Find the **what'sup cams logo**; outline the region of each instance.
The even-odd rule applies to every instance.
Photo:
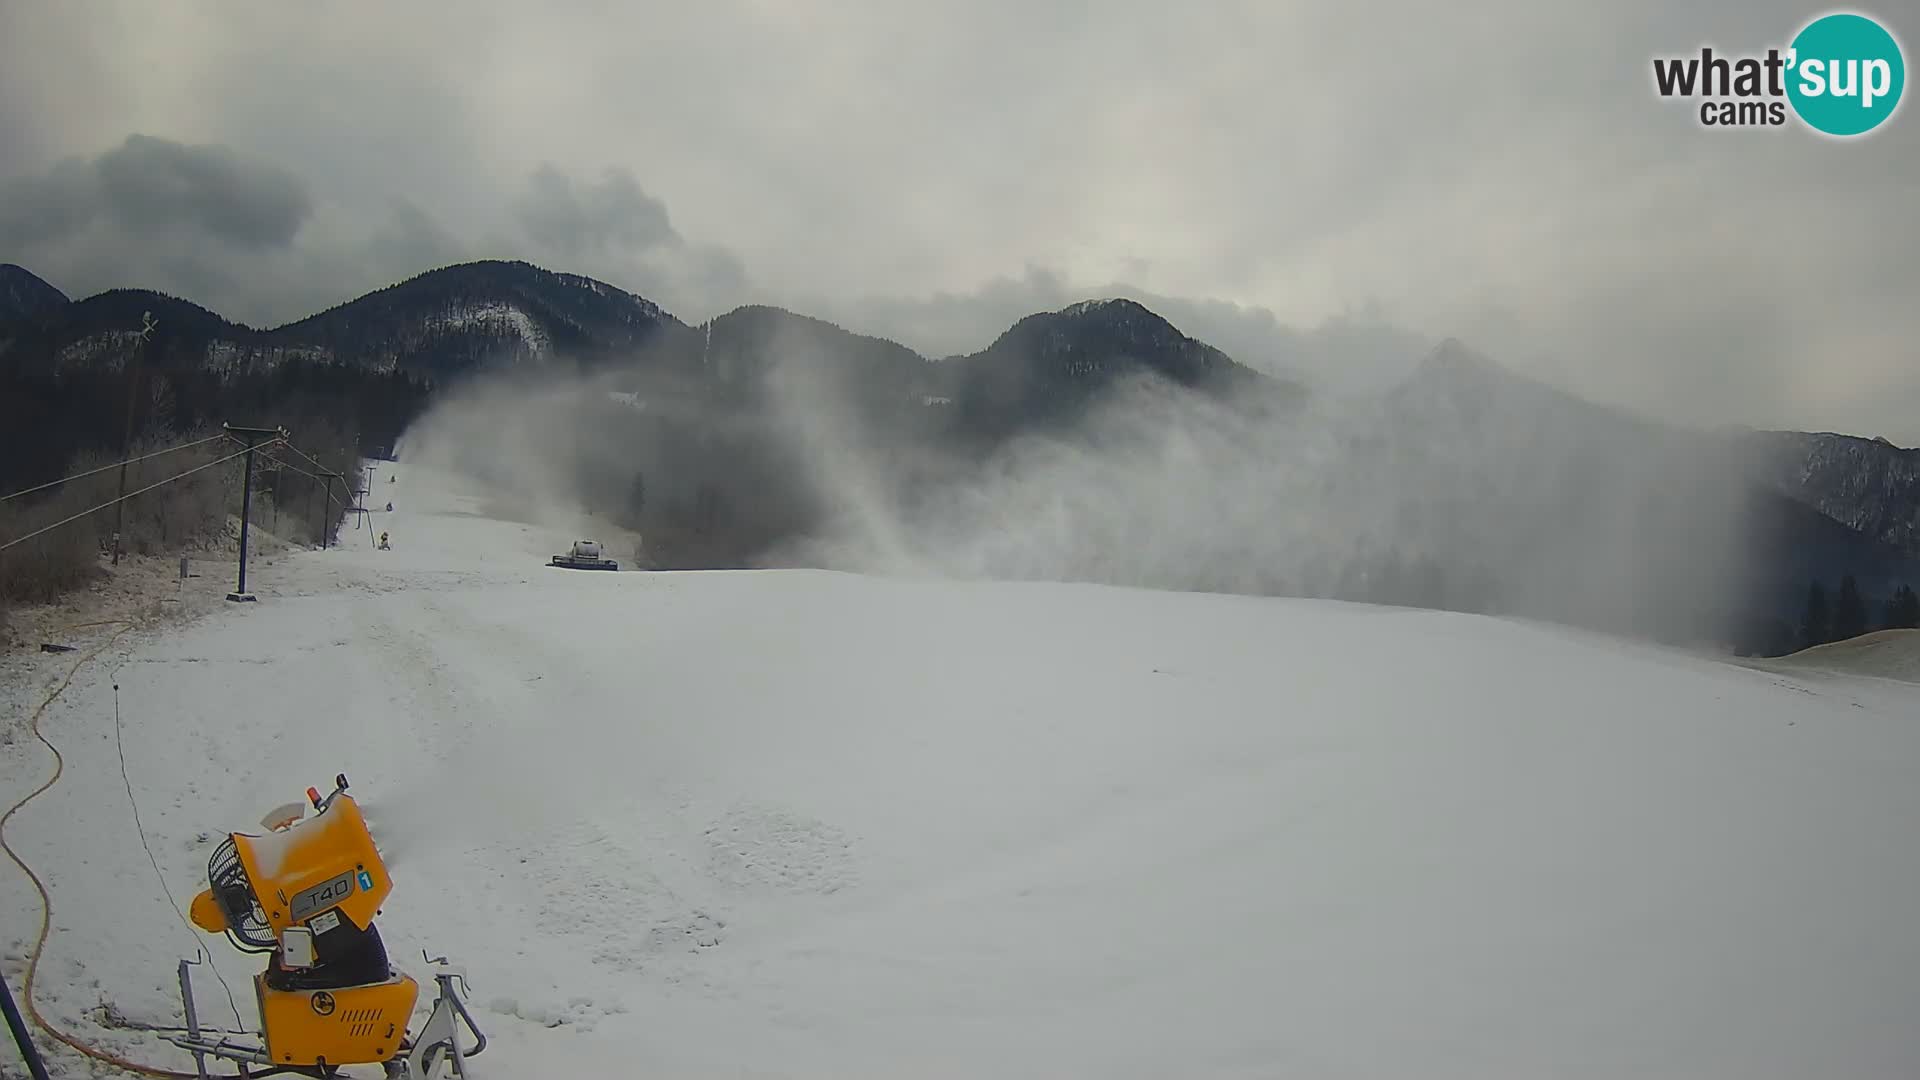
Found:
[[[1769,48],[1764,55],[1724,56],[1705,46],[1698,55],[1653,59],[1654,86],[1662,98],[1698,99],[1698,122],[1707,127],[1784,127],[1792,116],[1818,133],[1836,137],[1862,136],[1882,126],[1898,109],[1905,83],[1904,57],[1899,43],[1884,25],[1864,15],[1842,12],[1823,15],[1804,25],[1785,48]]]

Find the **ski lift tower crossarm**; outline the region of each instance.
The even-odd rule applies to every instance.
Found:
[[[226,599],[232,602],[250,602],[258,599],[246,590],[246,578],[254,453],[261,446],[286,439],[287,433],[284,428],[239,427],[229,423],[223,423],[223,432],[245,442],[243,496],[238,563],[238,575],[236,591],[227,594]]]
[[[345,506],[345,512],[356,515],[356,530],[364,523],[368,530],[370,544],[374,543],[371,520],[371,512],[366,503],[366,497],[370,492],[370,486],[357,488],[349,486],[346,490],[352,504]]]

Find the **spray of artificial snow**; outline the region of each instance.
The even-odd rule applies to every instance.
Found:
[[[851,403],[858,390],[812,339],[775,332],[752,363],[765,371],[754,437],[778,441],[793,480],[774,487],[736,484],[740,501],[803,497],[817,505],[816,524],[761,553],[763,563],[925,576],[1092,581],[1167,589],[1301,595],[1345,595],[1384,564],[1438,566],[1446,581],[1427,602],[1450,607],[1470,591],[1488,608],[1624,629],[1665,622],[1711,638],[1746,586],[1749,517],[1740,480],[1700,437],[1607,412],[1514,376],[1451,344],[1428,359],[1410,379],[1384,395],[1338,401],[1316,398],[1291,411],[1253,410],[1144,378],[1116,383],[1073,430],[1015,438],[981,459],[959,457],[939,443],[877,432]],[[552,524],[578,515],[583,504],[616,502],[644,465],[650,485],[671,486],[676,469],[651,465],[642,411],[609,401],[608,379],[546,379],[539,384],[483,380],[444,401],[411,434],[428,461],[463,469],[487,483],[489,511]],[[724,478],[730,466],[710,455],[690,460]],[[689,427],[739,422],[719,415]]]

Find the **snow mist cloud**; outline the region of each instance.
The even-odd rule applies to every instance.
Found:
[[[1726,454],[1706,437],[1604,410],[1508,374],[1450,344],[1385,396],[1314,402],[1275,414],[1141,377],[1115,385],[1072,431],[1019,437],[981,460],[956,460],[922,448],[904,453],[875,446],[812,364],[776,363],[771,399],[832,513],[825,527],[776,551],[776,561],[852,570],[948,577],[1086,581],[1165,589],[1370,599],[1399,604],[1512,612],[1688,639],[1722,640],[1751,599],[1750,496]]]
[[[618,444],[608,440],[608,412],[619,413],[607,382],[584,377],[540,378],[524,372],[476,379],[441,392],[433,407],[410,427],[401,441],[400,455],[405,462],[450,469],[482,481],[487,496],[473,511],[486,516],[529,523],[614,544],[604,506],[595,504],[589,493],[607,490],[606,478],[626,475],[631,468],[620,459]],[[610,553],[623,560],[628,553],[616,549]]]
[[[458,468],[486,482],[490,514],[555,526],[595,511],[648,534],[680,528],[663,492],[713,484],[738,515],[770,522],[745,565],[814,567],[913,576],[1098,582],[1146,588],[1321,597],[1526,615],[1692,641],[1720,642],[1757,599],[1748,547],[1754,504],[1732,461],[1711,437],[1601,409],[1509,373],[1451,343],[1387,393],[1268,409],[1138,376],[1115,383],[1072,427],[1020,435],[981,454],[939,435],[940,405],[904,409],[908,420],[879,421],[861,400],[862,379],[805,333],[778,332],[758,344],[750,405],[682,407],[678,434],[660,436],[657,425],[676,408],[672,395],[633,392],[634,372],[557,379],[487,378],[449,396],[406,437],[407,457]],[[746,469],[729,462],[728,426],[758,441],[756,464]],[[642,473],[648,496],[644,514],[626,498]],[[707,565],[738,565],[736,552]]]

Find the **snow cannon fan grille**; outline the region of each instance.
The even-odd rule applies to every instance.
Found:
[[[215,898],[227,922],[227,932],[239,949],[248,952],[269,952],[277,947],[277,939],[256,900],[250,880],[241,862],[235,841],[230,835],[215,851],[208,864],[209,881]]]

